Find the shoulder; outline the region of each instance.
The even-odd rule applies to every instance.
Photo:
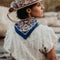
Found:
[[[5,40],[12,40],[12,38],[16,35],[15,30],[13,25],[12,27],[8,29],[5,36]]]
[[[50,30],[54,30],[52,28],[47,25],[40,24],[39,27],[40,28],[43,30],[48,30],[49,31]]]
[[[6,34],[12,34],[15,30],[14,31],[14,26],[10,27],[7,31]]]
[[[52,27],[50,27],[47,25],[42,25],[42,23],[39,27],[39,29],[42,33],[47,35],[48,34],[55,34],[55,33]]]

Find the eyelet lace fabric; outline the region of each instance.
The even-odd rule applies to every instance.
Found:
[[[42,52],[39,52],[41,51],[45,52],[44,47],[45,47],[47,51],[46,50],[47,54],[53,47],[57,42],[58,40],[58,38],[55,34],[52,28],[49,28],[49,27],[45,25],[45,26],[41,24],[32,32],[32,34],[26,39],[28,40],[23,39],[21,36],[16,33],[14,26],[9,29],[6,34],[6,36],[4,40],[4,48],[7,52],[12,54],[13,57],[17,60],[47,60],[47,59]],[[43,45],[44,45],[44,46],[43,47]],[[39,50],[40,48],[40,51]]]

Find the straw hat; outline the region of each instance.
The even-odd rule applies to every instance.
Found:
[[[28,6],[36,3],[41,1],[43,0],[16,0],[10,4],[9,13],[7,15],[10,20],[14,22],[17,22],[14,20],[19,20],[16,16],[17,15],[16,12],[18,10]],[[13,13],[13,14],[10,13],[14,12]],[[12,18],[10,18],[11,16]],[[14,19],[12,19],[13,17]],[[10,16],[9,17],[9,15],[10,15]],[[13,15],[14,15],[14,16],[13,16]]]

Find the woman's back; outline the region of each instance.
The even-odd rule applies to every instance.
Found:
[[[16,31],[15,31],[14,26],[10,28],[6,34],[7,35],[5,39],[5,44],[4,44],[4,48],[9,51],[8,52],[12,53],[12,55],[16,60],[20,60],[21,59],[21,60],[28,60],[29,59],[29,60],[32,60],[33,59],[33,60],[45,60],[46,58],[45,56],[44,53],[46,53],[49,52],[52,48],[56,41],[57,42],[57,36],[54,35],[52,31],[52,29],[47,26],[45,26],[41,24],[31,34],[26,40],[18,34],[16,33]],[[52,37],[52,36],[54,36]],[[53,39],[53,38],[55,38]],[[54,40],[54,39],[56,39]]]

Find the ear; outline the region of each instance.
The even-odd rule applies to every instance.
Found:
[[[29,8],[27,8],[26,11],[29,15],[31,13],[31,9]]]

